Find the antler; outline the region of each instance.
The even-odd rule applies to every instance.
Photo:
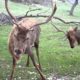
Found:
[[[66,33],[62,30],[61,30],[54,25],[51,19],[51,23],[54,28],[59,32],[63,32],[66,36]]]
[[[57,8],[56,5],[55,1],[51,0],[52,8],[52,13],[46,20],[46,21],[33,25],[35,26],[45,24],[49,22],[55,13]],[[53,7],[54,7],[54,8],[53,9]]]
[[[16,22],[16,20],[17,22],[16,17],[13,16],[10,12],[8,8],[8,0],[5,0],[5,7],[8,13],[12,19]]]
[[[55,1],[54,3],[53,0],[51,0],[52,8],[52,13],[46,20],[46,21],[39,23],[38,23],[32,26],[35,26],[45,24],[49,22],[55,13],[57,8],[56,5]],[[16,17],[11,14],[8,8],[8,0],[5,0],[5,7],[8,13],[13,20],[13,23],[17,25],[18,26]],[[54,4],[54,5],[53,6],[53,4]],[[53,7],[54,7],[54,8],[53,9]]]
[[[11,14],[8,8],[8,0],[5,0],[5,7],[8,13],[13,20],[12,20],[14,24],[16,24],[19,29],[19,25],[18,25],[16,17]]]

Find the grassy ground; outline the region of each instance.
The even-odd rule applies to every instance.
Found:
[[[47,77],[48,77],[53,74],[53,75],[62,76],[68,75],[71,76],[75,76],[80,74],[80,48],[78,45],[76,48],[72,49],[70,47],[67,39],[64,38],[66,38],[63,33],[59,32],[56,31],[55,28],[52,27],[50,23],[47,24],[42,26],[41,27],[40,45],[40,60],[42,65],[43,71],[43,72],[46,76]],[[0,80],[7,80],[8,76],[9,77],[11,69],[12,64],[12,60],[11,56],[8,51],[7,44],[8,37],[9,33],[11,30],[11,25],[2,25],[4,26],[0,26]],[[21,59],[17,65],[16,70],[14,76],[14,80],[38,80],[39,76],[32,65],[32,63],[31,63],[29,68],[26,68],[25,66],[27,58],[24,54]],[[71,20],[79,20],[80,15],[79,14],[80,12],[79,7],[78,5],[75,12],[75,16],[72,17],[68,15],[67,9],[68,11],[70,7],[70,4],[64,3],[66,4],[63,4],[59,2],[56,4],[58,5],[58,9],[55,15],[60,17],[68,21]],[[24,13],[20,11],[24,9],[25,13],[27,7],[24,6],[20,4],[17,4],[9,3],[13,6],[11,6],[14,12],[14,14],[18,14],[17,15],[21,13],[22,14]],[[65,31],[70,27],[68,26],[74,26],[73,24],[67,25],[64,24],[59,22],[60,21],[54,20],[54,25],[55,23],[57,27]],[[1,4],[0,9],[1,11],[5,11],[3,7],[1,6],[5,6],[0,3]],[[19,6],[21,7],[18,7]]]

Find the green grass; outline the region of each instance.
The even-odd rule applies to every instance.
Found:
[[[80,74],[80,46],[75,47],[77,48],[71,49],[70,47],[67,39],[64,38],[66,38],[63,33],[59,32],[56,31],[55,28],[52,27],[50,23],[49,23],[45,25],[42,25],[41,27],[40,44],[40,49],[39,47],[40,55],[40,60],[42,65],[43,71],[43,73],[47,76],[45,77],[49,77],[51,73],[52,74],[57,74],[59,76],[69,75],[70,76],[75,76]],[[11,69],[12,64],[12,60],[11,56],[8,51],[7,44],[8,36],[10,32],[12,27],[10,26],[12,25],[4,25],[0,26],[0,80],[4,80],[9,77]],[[34,74],[38,72],[35,71],[35,69],[32,65],[32,63],[31,63],[29,68],[26,68],[25,66],[27,58],[26,59],[27,55],[23,55],[21,60],[17,65],[16,70],[14,76],[17,80],[20,80],[20,76],[21,77],[21,80],[33,80],[31,79],[34,78],[38,77],[39,78],[39,74]],[[58,3],[57,5],[59,6],[57,11],[55,15],[60,17],[64,19],[69,21],[70,20],[79,20],[80,15],[78,14],[80,13],[79,6],[77,6],[77,9],[75,13],[75,16],[72,17],[67,14],[69,13],[65,11],[69,10],[70,6],[70,5],[66,3],[64,4],[63,4],[59,2]],[[10,3],[11,7],[10,8],[12,7],[14,14],[19,15],[25,13],[28,8],[27,5],[25,8],[25,5]],[[59,22],[61,21],[54,20],[54,24],[59,28],[65,31],[67,31],[67,30],[70,26],[74,26],[73,24],[67,25],[66,25],[62,23]],[[1,6],[0,4],[0,10],[3,11],[5,10],[2,4],[0,2]],[[31,72],[35,72],[35,73],[31,74],[29,73]],[[24,10],[24,12],[21,12],[21,10]],[[34,80],[39,80],[39,79],[32,79]],[[18,7],[19,6],[21,7]]]
[[[15,3],[14,5],[14,3],[9,1],[8,4],[9,8],[13,15],[17,16],[18,14],[18,16],[21,15],[25,15],[26,13],[29,9],[29,8],[34,9],[38,9],[39,8],[43,10],[41,10],[37,12],[37,11],[32,12],[28,13],[31,14],[34,13],[32,14],[36,13],[34,14],[40,13],[42,13],[40,12],[45,10],[45,11],[50,8],[45,7],[38,5],[40,6],[36,5],[38,6],[28,5],[22,5],[19,3]],[[7,14],[4,3],[4,1],[0,1],[0,12],[5,12]]]

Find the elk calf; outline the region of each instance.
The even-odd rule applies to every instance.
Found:
[[[77,27],[74,28],[70,28],[67,33],[67,37],[69,41],[71,49],[72,48],[76,47],[75,46],[76,41],[77,42],[79,46],[80,44],[80,30],[77,29]]]

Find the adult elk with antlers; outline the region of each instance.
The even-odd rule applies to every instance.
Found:
[[[11,54],[13,59],[13,63],[12,72],[10,78],[10,80],[12,80],[16,64],[17,60],[19,60],[21,54],[26,53],[24,54],[28,54],[28,60],[27,64],[29,64],[29,57],[30,57],[33,63],[33,64],[40,75],[42,80],[46,80],[42,73],[40,69],[41,66],[40,66],[39,55],[38,47],[39,45],[39,41],[40,29],[39,25],[45,24],[45,23],[49,22],[55,13],[56,11],[56,5],[54,2],[54,6],[52,1],[52,7],[55,7],[51,9],[53,10],[51,15],[46,19],[46,21],[39,23],[38,23],[36,19],[30,18],[23,18],[22,20],[18,21],[17,21],[16,17],[13,16],[10,12],[8,6],[8,0],[5,0],[5,7],[8,13],[13,20],[13,24],[14,22],[13,27],[11,33],[10,32],[8,43],[9,41],[8,46],[9,44],[9,50]],[[35,61],[34,56],[32,49],[33,45],[36,49],[37,57],[38,57],[39,65],[40,67],[39,67],[37,66]]]

